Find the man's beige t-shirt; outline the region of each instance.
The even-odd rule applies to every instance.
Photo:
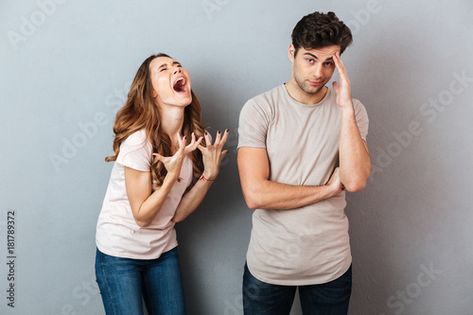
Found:
[[[281,285],[307,285],[325,283],[338,278],[348,270],[352,262],[348,230],[348,220],[344,211],[346,204],[344,191],[335,197],[310,205],[296,209],[286,210],[277,210],[255,209],[252,218],[252,230],[247,256],[247,265],[253,276],[264,282]],[[270,181],[293,185],[325,185],[339,163],[339,140],[341,124],[341,110],[335,101],[335,95],[331,89],[318,104],[306,105],[296,101],[288,93],[284,84],[251,99],[242,107],[239,120],[239,137],[238,148],[245,147],[266,148],[270,164]],[[369,122],[367,113],[360,101],[353,99],[357,124],[362,138],[366,139]]]

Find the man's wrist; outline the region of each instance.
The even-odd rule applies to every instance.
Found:
[[[348,101],[340,105],[341,108],[344,113],[346,112],[351,113],[349,112],[354,112],[354,106],[352,101]]]
[[[336,189],[335,188],[333,185],[328,184],[323,186],[326,188],[326,194],[327,198],[330,198],[336,195],[338,190]]]
[[[347,118],[350,119],[354,117],[355,117],[355,112],[353,104],[349,105],[342,106],[342,118],[345,119]]]

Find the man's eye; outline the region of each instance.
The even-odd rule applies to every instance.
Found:
[[[331,62],[326,62],[325,65],[326,67],[330,67],[334,64]]]
[[[314,59],[306,59],[308,63],[312,64],[316,61]]]
[[[158,71],[161,72],[162,72],[168,69],[166,68],[162,68]]]

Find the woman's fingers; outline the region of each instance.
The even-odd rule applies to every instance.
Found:
[[[206,153],[204,152],[207,148],[200,144],[196,147],[202,152],[202,154]]]
[[[178,141],[178,143],[179,149],[184,148],[185,148],[186,144],[186,136],[181,136],[179,132],[177,135]]]
[[[192,133],[192,140],[190,144],[186,146],[186,153],[188,153],[194,151],[200,144],[203,139],[202,135],[198,140],[195,139],[195,135],[196,134]]]
[[[196,149],[200,144],[201,146],[202,141],[204,137],[202,136],[198,138],[197,141],[196,140],[193,146],[192,151]]]
[[[205,135],[205,140],[206,146],[208,146],[212,144],[212,138],[209,132],[205,131],[204,137]]]
[[[193,131],[191,134],[191,142],[185,146],[186,151],[187,153],[189,149],[194,145],[195,141],[195,135]]]
[[[229,150],[223,150],[221,153],[220,157],[220,161],[227,155],[228,151]]]
[[[229,129],[225,129],[225,130],[221,139],[219,143],[218,144],[222,146],[223,148],[223,146],[226,142],[228,138],[229,134]]]
[[[201,144],[202,138],[202,137],[197,141],[196,142],[195,148],[197,148],[204,154],[205,154],[212,151],[217,152],[219,151],[223,153],[222,149],[224,145],[228,139],[229,135],[229,129],[226,129],[223,133],[223,134],[219,131],[217,131],[216,137],[214,142],[212,145],[212,138],[210,134],[206,130],[203,139],[205,139],[206,146],[205,146]],[[224,150],[225,153],[229,150]]]
[[[216,134],[216,136],[215,140],[214,145],[218,145],[220,143],[221,137],[221,132],[218,130]]]
[[[154,153],[152,154],[154,158],[162,162],[163,162],[164,158],[163,156],[157,153]]]

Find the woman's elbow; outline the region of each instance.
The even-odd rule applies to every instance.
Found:
[[[180,222],[184,221],[186,217],[176,214],[172,219],[172,222],[174,222],[174,224],[180,223]]]
[[[140,219],[135,217],[135,221],[137,225],[141,228],[144,228],[150,225],[151,221]]]

